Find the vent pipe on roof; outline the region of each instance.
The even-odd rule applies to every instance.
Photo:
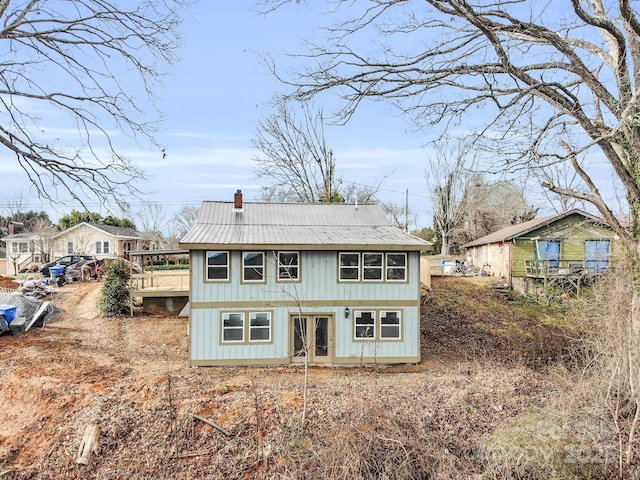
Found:
[[[234,195],[234,210],[242,210],[243,206],[242,197],[242,193],[240,189],[238,189],[236,193]]]

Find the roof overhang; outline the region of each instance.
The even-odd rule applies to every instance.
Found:
[[[217,244],[213,243],[209,244],[199,244],[181,244],[182,247],[192,250],[241,250],[245,251],[250,250],[289,250],[312,251],[357,251],[366,250],[373,251],[377,250],[392,251],[429,251],[433,249],[433,245],[394,245],[372,244]]]

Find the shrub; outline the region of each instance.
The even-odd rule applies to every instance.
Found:
[[[103,282],[99,307],[102,312],[108,316],[127,314],[130,313],[130,302],[129,269],[122,260],[118,260],[109,264],[103,277]]]

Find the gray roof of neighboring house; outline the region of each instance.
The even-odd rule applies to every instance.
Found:
[[[161,232],[149,231],[146,231],[142,232],[137,232],[140,238],[147,240],[163,239],[164,237]]]
[[[591,221],[599,223],[604,223],[601,219],[578,209],[571,210],[548,216],[533,219],[529,221],[507,227],[475,240],[461,246],[461,248],[470,248],[476,246],[498,243],[508,241],[526,234],[537,229],[550,224],[559,220],[575,214],[579,215]]]
[[[132,228],[116,226],[101,224],[97,224],[85,222],[80,223],[68,228],[54,235],[54,238],[70,231],[74,229],[78,228],[83,225],[87,225],[103,231],[113,236],[136,239],[140,238],[140,234],[136,230]]]
[[[383,211],[378,205],[266,203],[245,202],[241,211],[234,210],[233,202],[207,202],[202,202],[196,225],[180,240],[181,248],[260,247],[283,247],[302,249],[314,249],[321,245],[325,248],[390,248],[416,250],[430,249],[432,244],[409,234],[389,224]]]
[[[2,241],[7,241],[7,240],[11,241],[30,240],[34,238],[37,238],[37,234],[31,232],[27,232],[23,231],[23,232],[2,237]]]

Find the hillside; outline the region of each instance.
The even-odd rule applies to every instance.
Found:
[[[187,320],[161,317],[105,318],[97,315],[98,283],[66,285],[56,303],[65,313],[44,327],[18,337],[0,336],[0,479],[94,478],[98,479],[195,478],[217,479],[240,478],[463,478],[495,468],[486,446],[496,431],[522,414],[545,404],[560,386],[547,372],[567,347],[560,329],[539,322],[545,315],[495,296],[487,284],[464,278],[434,278],[432,291],[423,293],[423,361],[418,365],[384,368],[314,368],[310,370],[308,422],[302,426],[303,376],[302,368],[188,368],[187,363]],[[101,429],[99,448],[88,467],[74,462],[86,426],[96,423]],[[217,424],[234,435],[229,437],[193,418],[194,414]]]

